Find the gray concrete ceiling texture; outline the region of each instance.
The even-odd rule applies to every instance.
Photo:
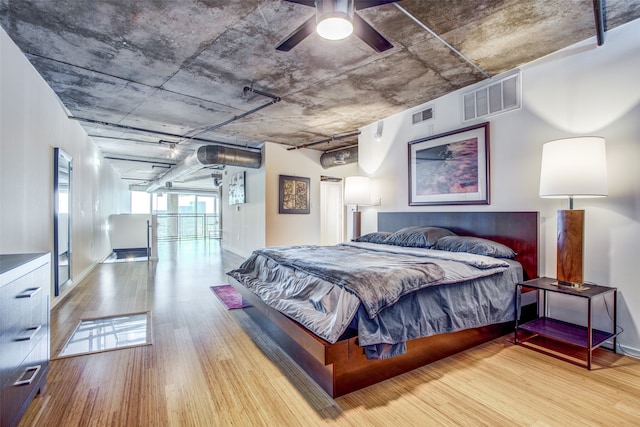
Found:
[[[357,137],[342,138],[363,126],[512,69],[570,45],[596,35],[594,4],[601,4],[605,31],[640,17],[640,0],[403,0],[355,11],[394,46],[380,54],[354,35],[340,41],[326,41],[313,32],[287,53],[274,48],[293,31],[316,13],[314,7],[281,0],[0,0],[0,24],[59,97],[71,116],[82,125],[125,180],[133,184],[146,184],[202,145],[219,143],[242,147],[260,147],[265,141],[295,146],[328,140],[311,148],[325,151],[357,144]],[[466,57],[468,62],[448,47],[444,41]]]

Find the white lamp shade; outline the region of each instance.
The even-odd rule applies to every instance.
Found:
[[[344,201],[345,205],[370,205],[371,201],[370,188],[370,178],[362,176],[345,177],[345,186]]]
[[[574,198],[603,197],[608,195],[605,140],[602,137],[576,137],[552,141],[543,145],[539,193],[540,197],[557,198],[576,197]]]

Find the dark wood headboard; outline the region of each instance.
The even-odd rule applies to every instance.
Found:
[[[513,249],[517,254],[516,260],[522,264],[526,280],[538,277],[538,262],[539,212],[378,212],[378,231],[395,231],[408,226],[436,226],[446,228],[460,235],[483,237],[506,245]]]

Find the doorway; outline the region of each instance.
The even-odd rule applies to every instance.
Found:
[[[321,245],[335,245],[344,241],[344,217],[343,188],[342,179],[338,178],[332,178],[322,176],[320,186],[320,201]]]

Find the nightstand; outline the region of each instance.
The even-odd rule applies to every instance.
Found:
[[[616,324],[617,310],[617,288],[588,284],[584,290],[563,286],[558,286],[556,279],[543,277],[516,284],[516,290],[515,306],[516,314],[520,312],[522,299],[518,297],[523,287],[536,290],[538,295],[537,300],[539,309],[542,308],[542,314],[535,319],[522,324],[518,322],[518,316],[516,316],[514,339],[515,344],[523,344],[535,336],[539,336],[570,344],[586,349],[587,353],[586,368],[591,369],[593,350],[609,339],[613,338],[613,349],[615,353],[617,342]],[[566,295],[573,297],[585,299],[587,307],[586,327],[572,323],[548,317],[549,311],[547,294],[551,292]],[[612,293],[613,302],[611,332],[592,329],[592,301],[597,298],[605,298],[605,306],[607,296]],[[526,331],[531,335],[526,338],[519,340],[518,331]]]

